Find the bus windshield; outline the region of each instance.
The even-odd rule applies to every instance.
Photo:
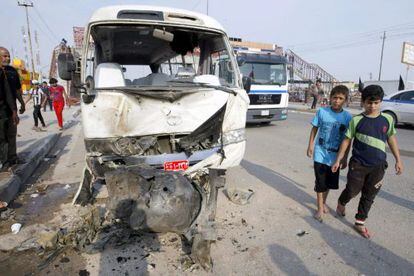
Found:
[[[252,80],[252,84],[285,85],[287,81],[286,64],[279,64],[257,63],[253,63],[247,62],[240,66],[240,70],[243,76],[249,76]]]

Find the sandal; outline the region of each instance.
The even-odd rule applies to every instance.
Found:
[[[325,204],[324,203],[323,213],[327,214],[328,212],[329,214],[329,207]]]
[[[362,225],[354,225],[354,229],[363,237],[367,239],[368,239],[372,236],[371,235],[366,227]]]
[[[321,223],[323,222],[323,219],[321,215],[318,215],[318,213],[315,213],[315,215],[313,217],[318,221]]]
[[[338,203],[336,210],[336,212],[339,216],[344,217],[345,217],[345,206],[342,205]]]

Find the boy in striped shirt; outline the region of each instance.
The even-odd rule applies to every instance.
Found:
[[[353,138],[353,149],[350,161],[346,187],[338,199],[337,212],[340,216],[345,216],[345,205],[354,197],[361,192],[361,197],[360,199],[354,227],[359,234],[366,238],[370,238],[371,235],[365,225],[368,214],[375,197],[381,188],[385,171],[388,166],[386,159],[386,144],[387,142],[395,159],[395,170],[397,175],[401,174],[403,170],[403,165],[401,160],[397,142],[393,118],[388,114],[380,112],[381,103],[384,95],[383,89],[377,85],[368,85],[362,92],[362,101],[364,112],[354,117],[351,121],[339,150],[336,161],[332,167],[332,171],[335,172],[340,168],[340,163]]]
[[[39,83],[36,79],[32,81],[33,87],[29,93],[29,98],[26,102],[26,103],[31,99],[33,99],[34,108],[33,113],[34,121],[34,125],[33,130],[38,131],[46,131],[41,128],[38,127],[38,121],[40,120],[41,123],[43,128],[46,127],[43,117],[41,113],[41,107],[44,106],[47,99],[44,93],[40,87],[39,88]]]

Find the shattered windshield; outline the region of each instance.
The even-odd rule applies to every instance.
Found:
[[[175,27],[166,27],[119,25],[99,25],[92,28],[90,40],[94,42],[89,54],[90,60],[87,71],[94,79],[96,88],[120,87],[127,86],[131,88],[137,87],[154,86],[158,87],[167,86],[189,86],[193,83],[198,84],[202,83],[215,86],[232,87],[238,87],[233,59],[229,56],[229,52],[224,35],[218,33],[203,31],[199,31]]]
[[[286,64],[277,64],[257,63],[253,63],[247,62],[240,66],[240,70],[243,76],[249,76],[252,80],[252,84],[277,84],[282,85],[286,84],[287,79],[286,68]]]

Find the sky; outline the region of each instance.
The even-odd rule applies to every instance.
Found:
[[[364,81],[378,79],[383,32],[386,31],[381,80],[396,80],[401,75],[405,80],[408,66],[401,63],[402,45],[404,41],[414,43],[414,19],[412,15],[414,8],[414,0],[287,0],[283,1],[259,0],[252,1],[228,0],[154,0],[150,1],[78,0],[33,0],[34,8],[29,8],[29,18],[31,26],[32,40],[36,31],[38,35],[38,45],[33,41],[33,49],[39,49],[41,66],[39,66],[44,73],[48,70],[53,48],[64,38],[71,44],[73,43],[72,26],[86,26],[92,13],[98,8],[110,5],[129,4],[136,4],[166,6],[185,9],[203,13],[208,13],[223,25],[230,37],[239,37],[246,41],[274,43],[286,49],[291,49],[308,62],[317,64],[341,81],[358,81],[359,76]],[[26,28],[26,17],[24,8],[17,5],[18,0],[1,0],[0,23],[1,28],[0,45],[9,49],[11,54],[24,59],[25,54],[22,31],[22,27]],[[408,72],[408,81],[414,81],[414,66]]]

